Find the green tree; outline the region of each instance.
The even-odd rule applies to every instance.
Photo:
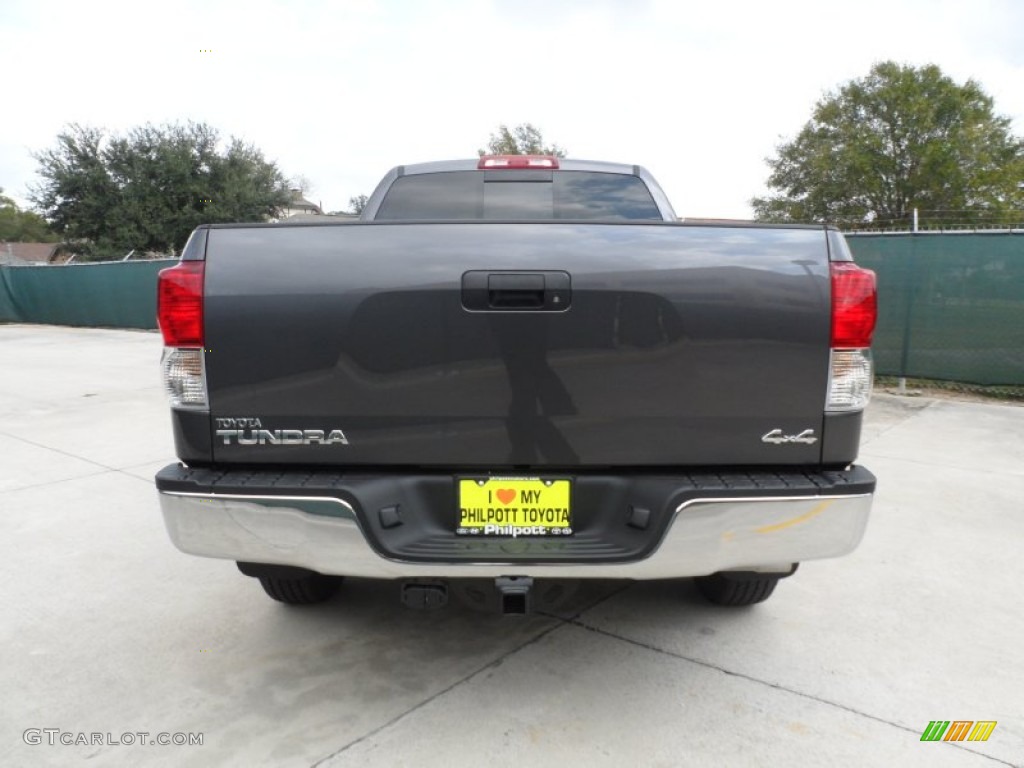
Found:
[[[815,104],[812,116],[796,137],[777,146],[777,156],[766,159],[771,171],[767,184],[774,194],[750,201],[761,220],[831,222],[852,226],[908,226],[916,207],[923,226],[998,224],[1020,218],[1024,195],[1018,184],[1024,177],[1024,143],[1010,132],[1010,120],[993,113],[993,101],[973,79],[959,85],[934,65],[915,67],[886,62],[875,64],[866,77],[850,81]]]
[[[523,123],[511,129],[506,124],[501,124],[496,132],[492,133],[486,149],[477,149],[478,155],[482,156],[488,154],[522,154],[566,156],[566,150],[556,144],[546,146],[541,131],[530,123]]]
[[[55,242],[59,239],[57,235],[51,231],[45,219],[33,212],[21,210],[17,204],[10,198],[3,195],[3,188],[0,188],[0,241],[15,242]]]
[[[257,148],[231,137],[221,150],[218,132],[204,123],[137,126],[124,135],[107,137],[100,129],[71,124],[57,137],[56,146],[35,154],[40,182],[32,190],[32,199],[60,235],[96,258],[122,254],[129,250],[169,252],[180,250],[192,229],[200,224],[239,221],[261,221],[274,215],[289,199],[287,183],[275,164],[266,160]]]

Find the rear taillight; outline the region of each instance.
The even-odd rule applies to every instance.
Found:
[[[851,262],[832,262],[831,267],[831,341],[829,386],[826,410],[832,412],[859,411],[869,402],[873,381],[873,369],[870,346],[877,318],[877,290],[875,273],[862,268]]]
[[[830,368],[826,412],[840,412],[859,411],[866,407],[870,399],[873,385],[873,367],[870,349],[859,349],[839,350],[833,349],[830,353]]]
[[[851,262],[832,262],[831,267],[832,305],[832,321],[831,348],[863,348],[870,347],[877,316],[877,300],[876,277],[873,271],[862,268]]]
[[[486,155],[481,157],[478,163],[478,169],[559,169],[559,162],[557,156],[543,155]]]
[[[166,347],[202,347],[204,343],[203,326],[203,286],[205,261],[184,261],[173,267],[160,271],[158,279],[157,319]]]
[[[157,319],[166,347],[162,361],[162,370],[165,388],[173,407],[207,408],[208,404],[205,371],[203,304],[204,261],[183,261],[174,267],[163,270],[158,275]]]
[[[165,391],[173,407],[204,408],[208,407],[207,389],[205,375],[205,353],[203,349],[187,348],[165,348],[161,364]]]

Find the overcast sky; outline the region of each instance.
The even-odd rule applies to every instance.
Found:
[[[302,175],[312,183],[307,196],[330,210],[346,208],[349,196],[371,192],[379,179],[393,165],[473,156],[500,123],[532,122],[573,157],[643,164],[660,180],[680,216],[748,217],[750,197],[764,192],[765,156],[806,122],[816,100],[848,79],[863,76],[874,62],[888,58],[911,64],[935,63],[956,80],[976,79],[995,100],[997,112],[1012,118],[1015,133],[1024,134],[1024,3],[1019,0],[866,0],[838,3],[792,0],[715,2],[616,0],[298,1],[61,2],[4,0],[0,10],[0,64],[4,82],[0,126],[0,186],[23,204],[37,167],[29,152],[50,146],[63,126],[72,121],[118,131],[146,122],[199,120],[254,144],[288,176]]]

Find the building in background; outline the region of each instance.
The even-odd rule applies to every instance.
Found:
[[[303,193],[301,189],[295,188],[290,190],[292,196],[289,202],[281,211],[278,216],[278,220],[282,220],[297,215],[323,215],[323,212],[319,206],[308,200],[303,197]]]
[[[48,264],[53,262],[58,247],[57,243],[0,242],[0,264],[9,265],[31,265]]]

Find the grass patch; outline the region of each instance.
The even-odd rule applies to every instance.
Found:
[[[1011,401],[1024,403],[1024,386],[1004,385],[988,386],[962,382],[915,378],[906,378],[906,389],[920,391],[925,394],[963,394],[996,401]],[[875,376],[875,387],[879,390],[887,390],[896,389],[899,385],[899,378],[894,376]]]

